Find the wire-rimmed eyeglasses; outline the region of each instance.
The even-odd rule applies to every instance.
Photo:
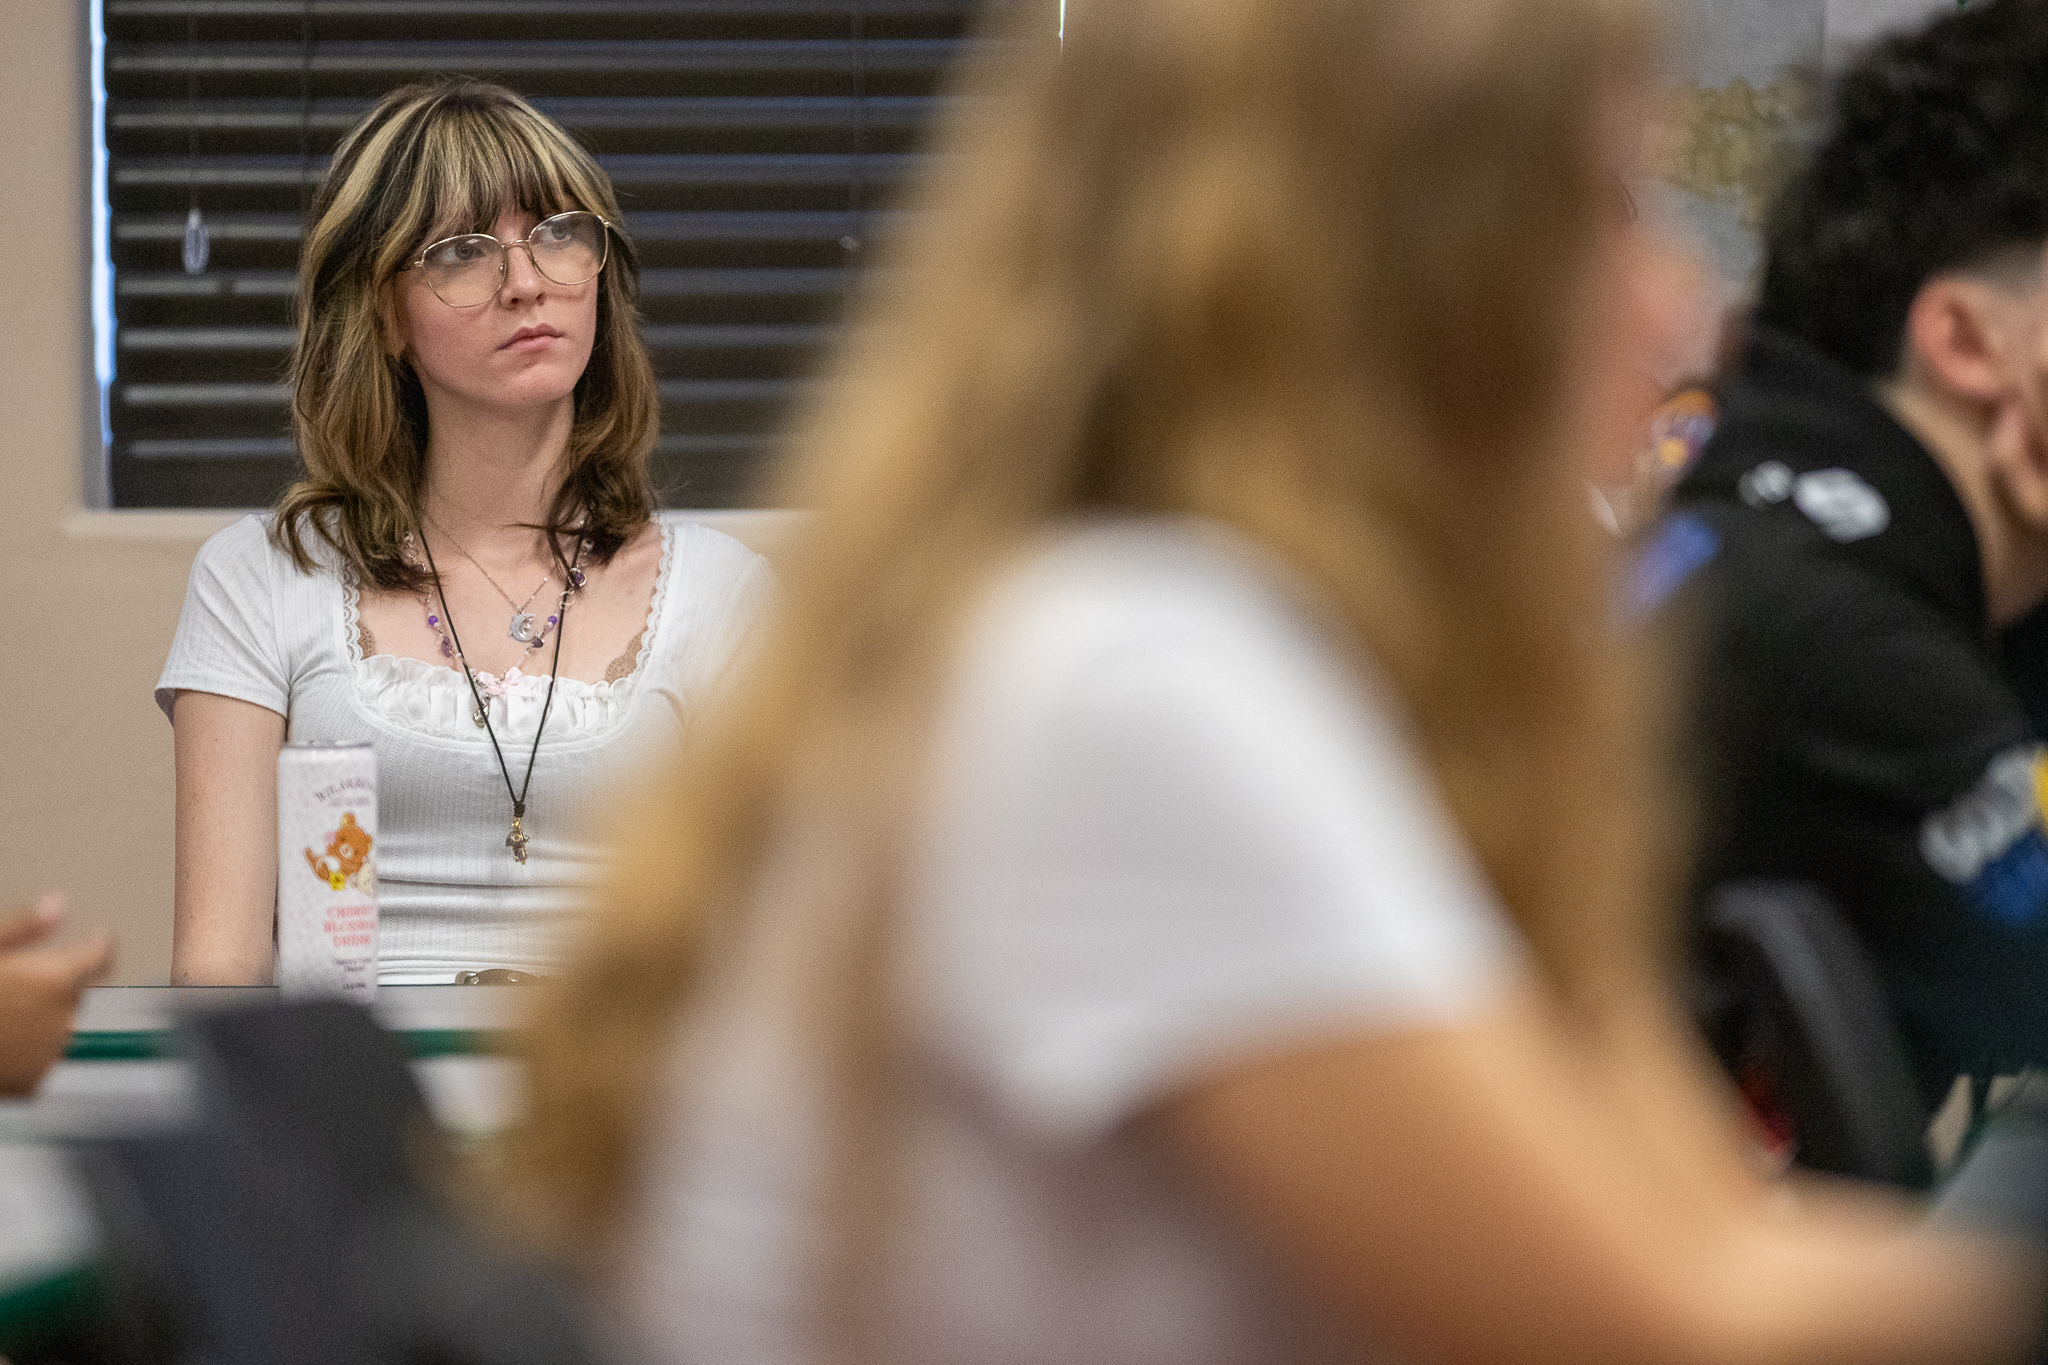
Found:
[[[458,307],[477,306],[495,297],[507,276],[509,250],[525,247],[536,271],[552,283],[566,287],[581,285],[597,277],[608,260],[611,224],[596,213],[579,210],[556,214],[536,224],[524,239],[507,243],[487,234],[465,234],[437,240],[422,248],[400,271],[419,269],[432,292],[445,303]]]

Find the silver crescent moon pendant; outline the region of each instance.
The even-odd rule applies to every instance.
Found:
[[[530,643],[534,637],[535,616],[531,613],[517,612],[510,619],[508,627],[510,638],[523,644]]]

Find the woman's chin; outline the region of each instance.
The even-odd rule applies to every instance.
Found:
[[[513,378],[510,382],[485,388],[445,391],[452,402],[445,405],[437,404],[431,387],[428,394],[429,424],[433,422],[436,408],[441,406],[448,417],[461,412],[507,418],[544,415],[559,405],[573,401],[575,385],[581,375],[536,374],[529,371]]]

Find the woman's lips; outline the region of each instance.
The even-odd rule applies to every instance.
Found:
[[[564,334],[547,324],[519,329],[506,343],[501,344],[500,350],[535,350],[543,348]]]

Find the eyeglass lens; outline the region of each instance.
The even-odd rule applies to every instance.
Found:
[[[489,235],[477,234],[446,239],[428,247],[421,265],[426,281],[438,298],[453,306],[474,306],[495,297],[506,275],[508,246]],[[595,213],[575,211],[553,216],[536,225],[524,242],[538,274],[562,287],[583,284],[599,275],[607,259],[609,241],[604,222]]]

